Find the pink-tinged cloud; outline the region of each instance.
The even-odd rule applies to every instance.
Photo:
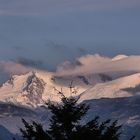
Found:
[[[57,72],[56,74],[60,76],[67,75],[84,75],[95,74],[106,73],[111,75],[112,76],[119,76],[125,74],[140,72],[140,65],[136,65],[138,64],[140,60],[140,56],[133,56],[119,55],[113,58],[105,57],[98,55],[86,55],[76,59],[76,61],[71,63],[72,62],[66,62],[58,66]]]
[[[16,74],[20,74],[25,73],[32,70],[30,69],[32,68],[26,67],[24,66],[15,62],[11,61],[0,61],[0,70],[10,75]]]

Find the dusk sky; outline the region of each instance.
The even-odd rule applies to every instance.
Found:
[[[102,55],[113,56],[117,54],[140,54],[140,0],[0,0],[0,60],[10,60],[22,63],[34,64],[39,63],[41,68],[46,68],[53,70],[57,64],[66,60],[71,60],[76,58],[85,54],[93,54],[98,53]]]
[[[20,140],[30,139],[57,140],[79,140],[83,139],[90,140],[108,139],[113,140],[140,140],[140,0],[0,0],[0,140],[9,140],[13,139]]]

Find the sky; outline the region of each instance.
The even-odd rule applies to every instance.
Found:
[[[140,54],[140,0],[23,0],[0,0],[0,60],[17,62],[21,64],[29,66],[38,67],[41,69],[47,69],[51,71],[54,71],[57,65],[67,60],[72,61],[78,57],[88,54],[96,54],[96,53],[107,56],[114,56],[118,54]]]

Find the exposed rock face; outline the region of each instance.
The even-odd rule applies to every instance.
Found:
[[[42,97],[42,96],[44,92],[45,87],[43,86],[45,86],[45,82],[41,79],[38,78],[35,74],[34,72],[32,75],[27,78],[26,84],[24,88],[23,89],[23,96],[27,98],[29,102],[31,102],[35,104],[39,104],[43,102]]]

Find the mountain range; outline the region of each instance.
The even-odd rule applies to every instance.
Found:
[[[79,58],[77,63],[66,63],[60,66],[56,72],[48,72],[44,70],[37,70],[33,69],[29,71],[15,75],[11,75],[11,78],[5,82],[0,86],[0,132],[3,131],[9,136],[12,134],[18,138],[20,134],[19,131],[19,127],[22,127],[21,118],[25,118],[27,120],[33,120],[38,121],[44,124],[49,121],[50,113],[45,107],[45,103],[49,100],[56,102],[60,102],[60,96],[59,92],[63,92],[67,97],[74,96],[79,98],[78,102],[80,103],[85,102],[90,105],[90,109],[86,117],[81,121],[88,121],[96,115],[100,115],[102,120],[109,118],[118,119],[120,123],[124,125],[123,130],[125,132],[122,139],[127,140],[127,134],[137,135],[138,140],[140,137],[139,133],[140,127],[140,67],[138,63],[140,56],[133,56],[119,55],[113,58],[102,57],[98,55],[88,56],[81,58]],[[94,68],[92,73],[93,64],[98,67]],[[90,60],[85,63],[85,59]],[[133,63],[137,61],[137,64]],[[88,68],[85,69],[86,65]],[[101,67],[103,68],[101,71]],[[89,69],[90,64],[91,66]]]

